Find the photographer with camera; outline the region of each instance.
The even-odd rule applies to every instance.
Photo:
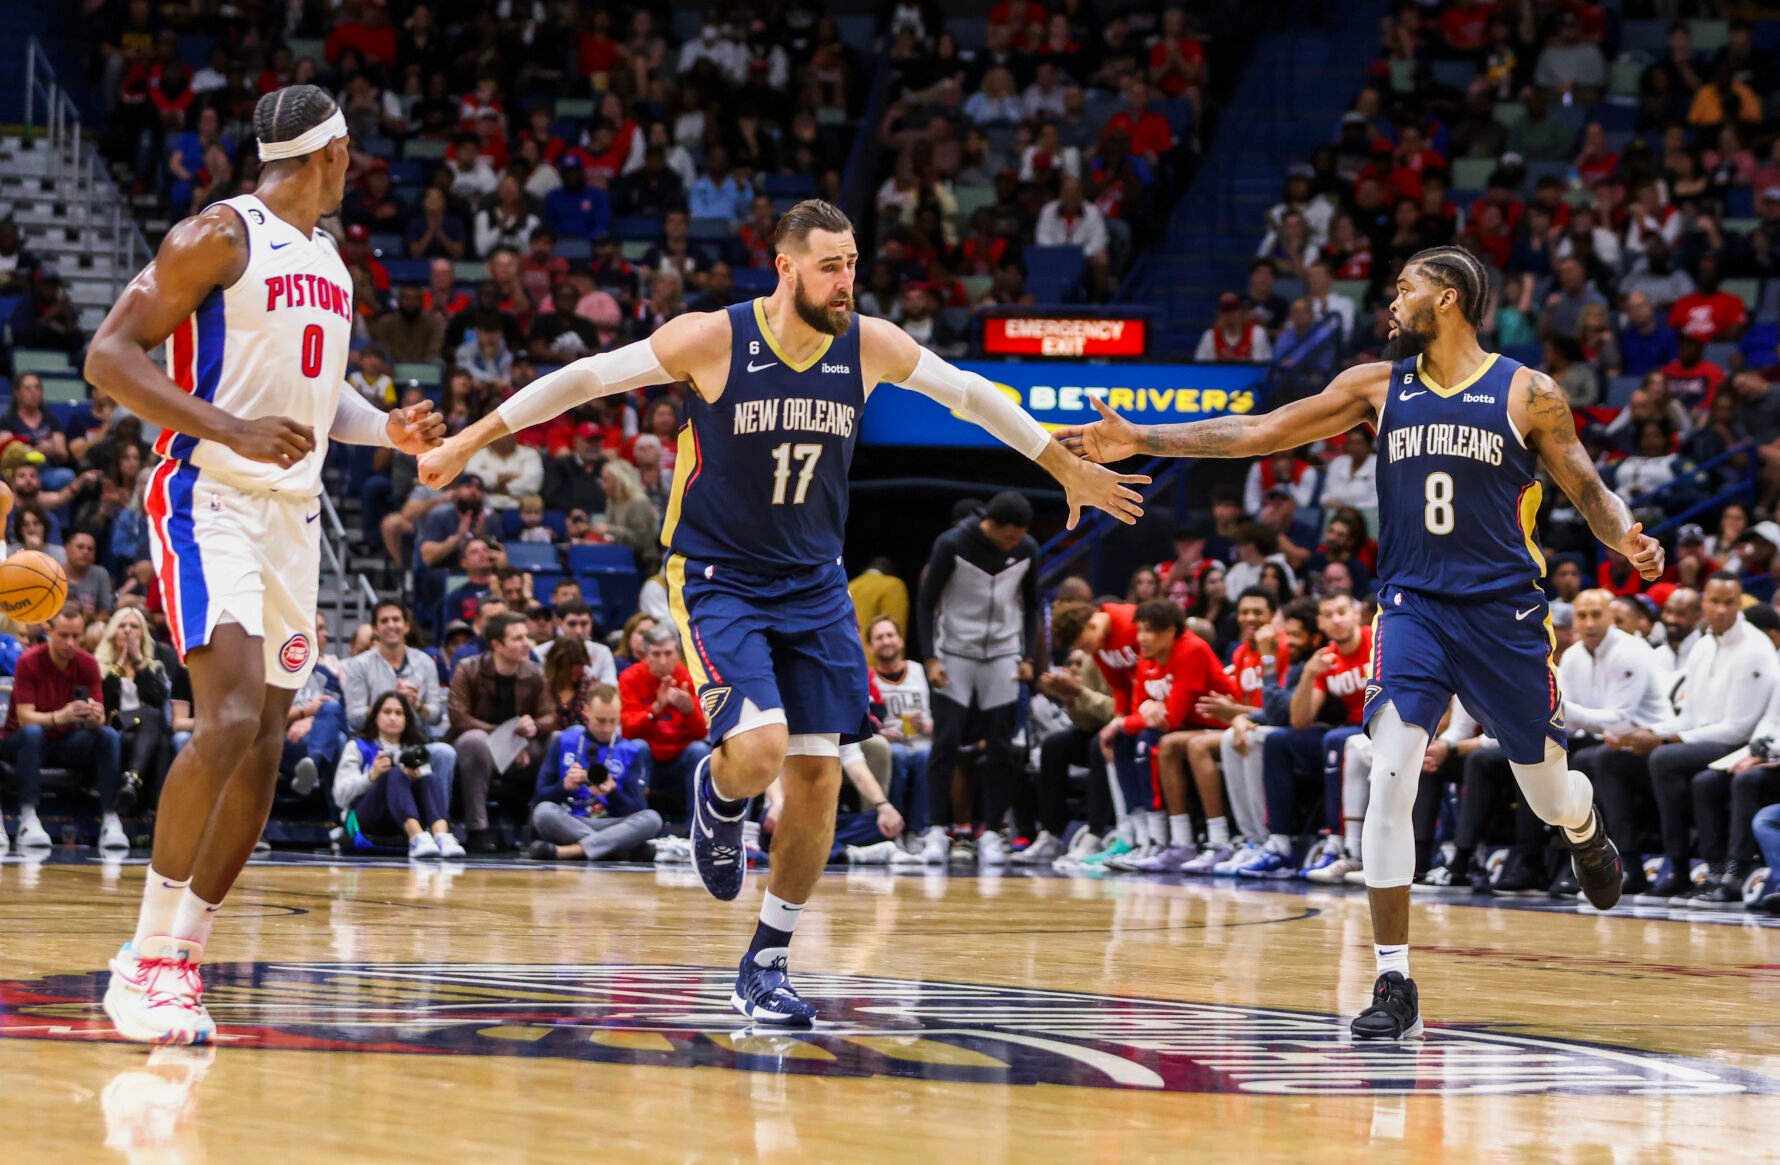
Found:
[[[466,853],[446,822],[447,793],[429,766],[426,735],[415,709],[401,693],[386,690],[375,699],[358,735],[349,742],[334,773],[333,796],[341,811],[356,814],[360,830],[367,834],[391,831],[398,823],[409,838],[409,857],[415,859],[460,858]]]
[[[621,702],[616,686],[601,683],[589,690],[584,709],[585,724],[570,727],[559,736],[541,767],[531,810],[531,822],[537,839],[532,842],[528,855],[537,860],[576,859],[592,860],[626,853],[659,834],[662,824],[661,814],[647,807],[646,797],[650,758],[649,745],[620,736]]]

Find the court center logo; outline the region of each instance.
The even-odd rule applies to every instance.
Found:
[[[798,972],[796,985],[824,1016],[813,1031],[793,1033],[749,1026],[729,1009],[733,970],[675,966],[268,962],[207,966],[206,1001],[226,1047],[545,1057],[608,1063],[853,1077],[895,1076],[951,1082],[1295,1096],[1547,1093],[1660,1096],[1780,1093],[1780,1082],[1704,1061],[1470,1027],[1431,1027],[1427,1039],[1403,1044],[1353,1044],[1345,1017],[1306,1012],[1024,988]],[[0,1037],[86,1040],[114,1039],[99,1006],[108,976],[101,972],[0,984]]]

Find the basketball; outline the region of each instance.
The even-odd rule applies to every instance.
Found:
[[[62,608],[67,596],[67,579],[63,567],[54,559],[41,551],[23,550],[0,562],[0,612],[22,624],[31,624],[45,621]]]

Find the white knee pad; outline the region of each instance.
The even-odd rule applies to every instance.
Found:
[[[786,756],[801,756],[841,758],[840,733],[827,733],[825,734],[793,734],[788,737]]]
[[[1528,807],[1544,822],[1578,830],[1587,824],[1593,803],[1592,785],[1586,776],[1569,768],[1567,751],[1554,741],[1546,739],[1544,759],[1533,765],[1511,764],[1511,768]]]
[[[1362,834],[1362,848],[1367,886],[1381,888],[1406,886],[1413,881],[1415,860],[1412,816],[1429,736],[1421,727],[1404,724],[1392,703],[1385,703],[1369,724],[1373,755],[1368,803]]]

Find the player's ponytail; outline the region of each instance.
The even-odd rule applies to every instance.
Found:
[[[260,143],[267,144],[292,141],[325,122],[333,115],[337,107],[334,100],[325,90],[313,85],[302,84],[287,86],[263,95],[256,104],[253,117],[255,135]]]
[[[1461,314],[1472,327],[1481,327],[1487,311],[1490,289],[1488,273],[1482,262],[1469,252],[1456,246],[1442,246],[1421,251],[1411,257],[1410,264],[1420,266],[1431,280],[1441,286],[1453,289],[1457,294]]]

